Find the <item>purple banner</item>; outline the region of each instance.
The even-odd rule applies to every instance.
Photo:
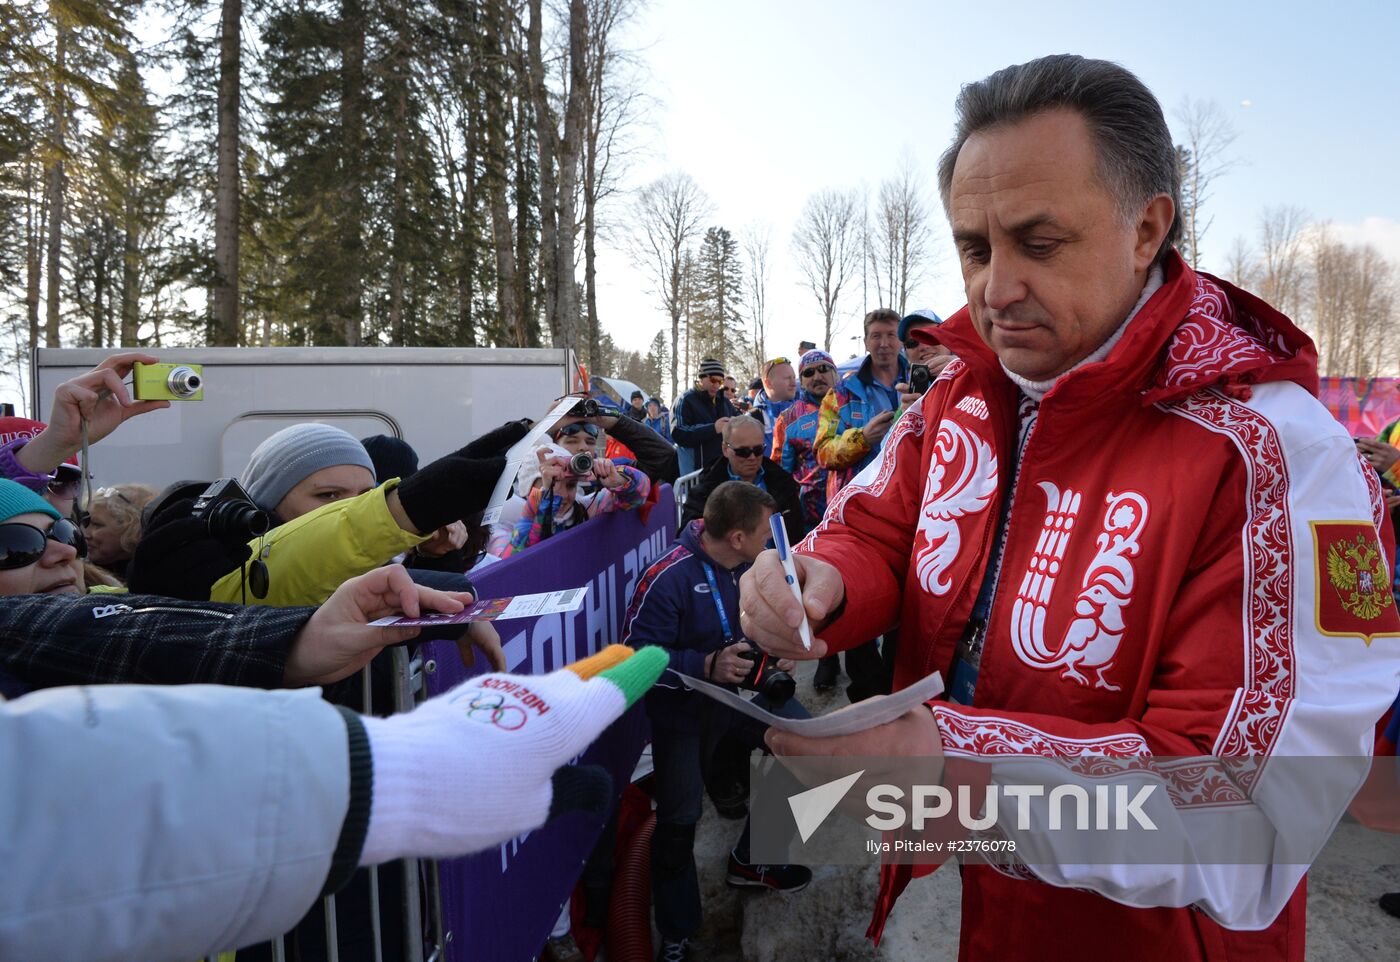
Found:
[[[510,672],[540,675],[585,657],[618,640],[627,606],[638,578],[673,540],[677,516],[671,491],[666,487],[644,523],[638,511],[604,515],[473,575],[480,596],[488,598],[589,586],[589,591],[579,611],[497,623]],[[442,905],[446,930],[452,934],[445,953],[450,962],[524,962],[537,956],[570,895],[601,830],[603,819],[574,814],[487,852],[441,863]],[[627,785],[648,734],[645,715],[640,703],[609,728],[583,755],[580,762],[603,765],[612,773],[616,797]],[[434,642],[424,647],[438,669],[428,676],[428,691],[434,695],[485,669],[480,662],[469,672],[462,665],[454,642]],[[493,780],[511,778],[509,759],[502,759],[499,770],[481,773],[484,792]]]

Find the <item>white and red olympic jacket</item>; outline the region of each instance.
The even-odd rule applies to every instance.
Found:
[[[1104,360],[1071,370],[1044,396],[1021,452],[973,705],[932,704],[944,751],[951,758],[1136,758],[1167,789],[1159,829],[1177,833],[1185,853],[1225,833],[1314,833],[1319,848],[1364,778],[1365,770],[1299,791],[1271,757],[1369,756],[1374,726],[1400,686],[1400,621],[1389,593],[1388,534],[1377,477],[1358,457],[1352,439],[1316,399],[1316,349],[1289,320],[1250,294],[1192,269],[1172,254],[1163,285],[1143,305]],[[823,523],[796,549],[836,565],[845,580],[846,607],[821,636],[835,649],[849,648],[899,624],[896,687],[938,670],[946,677],[982,583],[1016,445],[1022,395],[975,332],[964,309],[936,331],[956,356],[924,398],[895,425],[881,455],[832,501]],[[1306,865],[1088,865],[1057,862],[1054,837],[1022,839],[1031,857],[1015,871],[968,864],[963,879],[962,959],[1302,959]],[[886,865],[871,933],[875,935],[911,872]],[[1205,759],[1203,764],[1153,763],[1183,757]]]

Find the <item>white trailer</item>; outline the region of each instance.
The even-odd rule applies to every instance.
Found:
[[[283,427],[306,420],[334,424],[360,438],[379,433],[403,438],[417,450],[422,464],[437,458],[509,419],[544,417],[554,399],[570,391],[573,366],[568,350],[495,348],[187,348],[150,350],[163,362],[204,365],[204,401],[174,402],[169,409],[131,419],[89,453],[94,486],[136,481],[160,488],[175,481],[237,477],[257,444]],[[38,349],[32,367],[33,417],[45,421],[56,385],[92,368],[120,349]]]

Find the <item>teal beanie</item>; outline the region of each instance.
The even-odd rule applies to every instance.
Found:
[[[0,478],[0,523],[6,522],[18,515],[29,513],[39,513],[46,514],[56,520],[62,519],[60,513],[40,495],[10,479]]]

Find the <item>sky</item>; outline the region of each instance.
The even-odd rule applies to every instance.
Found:
[[[1236,235],[1252,240],[1265,207],[1295,204],[1348,241],[1371,241],[1400,265],[1400,12],[1397,0],[1265,3],[1185,0],[1173,3],[988,0],[967,4],[870,0],[860,5],[822,0],[653,0],[624,41],[641,51],[652,108],[623,185],[637,189],[671,168],[688,172],[713,201],[716,224],[738,235],[752,224],[771,229],[768,355],[792,353],[800,339],[821,340],[822,320],[816,301],[800,282],[789,239],[806,197],[824,188],[866,187],[872,197],[907,154],[924,178],[934,218],[936,266],[916,289],[910,305],[949,315],[966,302],[935,188],[937,158],[952,137],[954,101],[960,86],[1008,65],[1061,51],[1114,60],[1134,71],[1156,94],[1180,140],[1174,112],[1185,98],[1216,101],[1239,134],[1229,153],[1239,163],[1218,182],[1204,211],[1215,218],[1201,244],[1203,269],[1221,272]],[[602,326],[623,347],[641,351],[669,321],[644,274],[636,271],[616,238],[599,250],[599,307]],[[858,318],[865,310],[858,279],[840,303],[846,327],[832,344],[839,360],[857,349]],[[620,225],[626,212],[614,208],[612,220]]]

